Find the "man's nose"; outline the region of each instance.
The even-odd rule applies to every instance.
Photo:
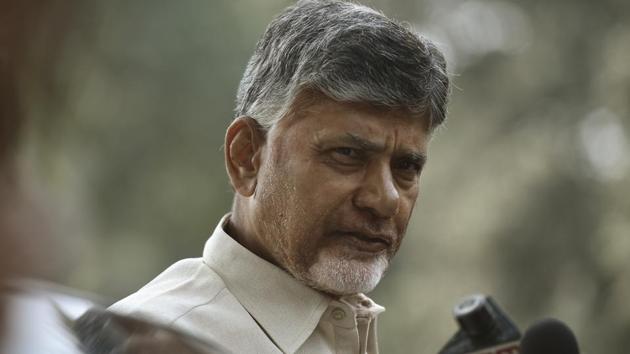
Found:
[[[397,214],[399,210],[400,197],[398,189],[389,165],[384,164],[380,165],[370,166],[367,170],[361,185],[355,195],[354,200],[355,206],[361,209],[367,210],[371,213],[380,218],[388,218]]]

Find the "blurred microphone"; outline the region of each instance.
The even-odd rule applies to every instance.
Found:
[[[462,300],[453,310],[453,314],[460,328],[439,352],[439,354],[518,354],[521,335],[519,329],[507,315],[490,296],[482,295],[472,295]]]
[[[575,336],[569,327],[561,321],[554,319],[545,319],[532,325],[525,333],[521,342],[521,354],[579,354],[578,344]]]

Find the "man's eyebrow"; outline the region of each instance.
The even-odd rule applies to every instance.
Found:
[[[385,150],[385,146],[363,138],[355,134],[351,133],[345,133],[347,134],[340,139],[342,142],[346,142],[359,147],[367,151],[374,151],[376,152]]]
[[[329,140],[344,143],[354,146],[358,147],[364,150],[374,152],[379,152],[385,150],[385,145],[374,142],[361,137],[355,134],[351,133],[346,133],[345,135],[335,138]],[[424,165],[427,159],[426,153],[414,151],[415,150],[406,149],[396,154],[399,159],[405,159],[412,162]]]
[[[404,159],[412,162],[417,163],[421,166],[422,166],[426,163],[427,157],[428,156],[424,153],[420,153],[415,151],[405,151],[401,153],[400,152],[399,157],[400,159]]]

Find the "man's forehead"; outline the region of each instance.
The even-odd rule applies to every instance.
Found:
[[[425,151],[430,137],[428,118],[412,113],[407,110],[392,108],[361,102],[342,102],[333,100],[325,96],[317,95],[304,97],[294,103],[289,113],[277,122],[271,129],[276,131],[272,135],[288,135],[306,142],[352,143],[358,147],[370,145],[394,148],[398,150],[404,149],[421,153]]]
[[[291,119],[298,119],[305,116],[322,114],[323,112],[334,113],[338,113],[342,115],[351,112],[358,114],[364,114],[378,116],[388,119],[392,117],[404,118],[417,121],[421,123],[427,133],[430,129],[430,117],[424,113],[413,112],[406,108],[402,107],[392,107],[370,102],[338,101],[333,99],[318,91],[311,89],[306,89],[297,94],[285,116],[280,120]],[[390,122],[394,125],[398,122]]]

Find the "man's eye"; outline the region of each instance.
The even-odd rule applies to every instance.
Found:
[[[355,148],[349,147],[338,147],[330,150],[330,158],[336,163],[340,165],[349,166],[353,166],[358,165],[363,163],[363,159],[364,157],[361,150]]]
[[[336,154],[339,155],[346,157],[356,157],[358,156],[358,152],[356,149],[348,147],[338,147],[340,148],[336,148],[332,151]]]
[[[416,162],[410,161],[401,161],[396,164],[395,168],[402,172],[407,176],[413,177],[415,178],[420,172],[422,168],[420,164]]]

